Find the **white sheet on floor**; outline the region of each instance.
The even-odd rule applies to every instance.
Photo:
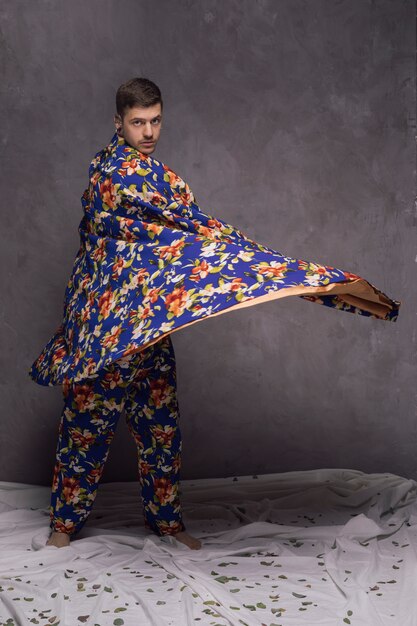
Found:
[[[416,482],[390,474],[365,474],[355,470],[326,469],[248,477],[181,481],[181,495],[187,531],[202,539],[202,549],[194,552],[170,537],[159,538],[143,527],[138,482],[101,484],[92,513],[80,534],[67,548],[44,547],[49,534],[49,487],[0,482],[0,625],[12,626],[31,624],[71,626],[82,624],[94,626],[185,626],[190,625],[319,626],[417,626],[417,519]]]

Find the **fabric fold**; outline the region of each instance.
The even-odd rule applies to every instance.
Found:
[[[32,366],[29,375],[40,385],[54,385],[80,381],[91,376],[111,362],[134,353],[179,329],[213,316],[274,299],[293,295],[340,310],[387,320],[396,320],[400,303],[390,298],[360,276],[329,266],[286,256],[252,240],[231,225],[203,212],[199,207],[188,184],[162,162],[133,148],[115,134],[109,145],[95,156],[89,168],[89,185],[82,197],[84,214],[79,227],[80,245],[65,293],[63,321]]]

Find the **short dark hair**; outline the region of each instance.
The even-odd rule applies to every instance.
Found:
[[[116,96],[116,109],[118,114],[122,117],[126,109],[136,106],[148,107],[160,102],[162,110],[163,104],[161,94],[161,92],[157,85],[148,79],[144,78],[133,78],[120,86],[117,91]]]

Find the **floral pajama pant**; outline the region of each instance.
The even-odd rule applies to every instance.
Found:
[[[178,422],[179,415],[176,391],[176,374],[175,357],[171,340],[169,336],[140,352],[115,361],[92,377],[77,383],[67,383],[63,386],[64,398],[64,407],[60,421],[50,507],[50,527],[56,531],[74,535],[80,531],[92,508],[119,417],[124,408],[128,428],[137,446],[139,482],[141,487],[145,526],[158,535],[174,534],[185,529],[182,517],[179,496],[179,477],[181,462],[181,435]]]

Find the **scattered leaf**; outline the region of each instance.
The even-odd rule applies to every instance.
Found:
[[[223,584],[227,582],[228,582],[229,578],[226,576],[219,576],[215,578],[215,580]]]

